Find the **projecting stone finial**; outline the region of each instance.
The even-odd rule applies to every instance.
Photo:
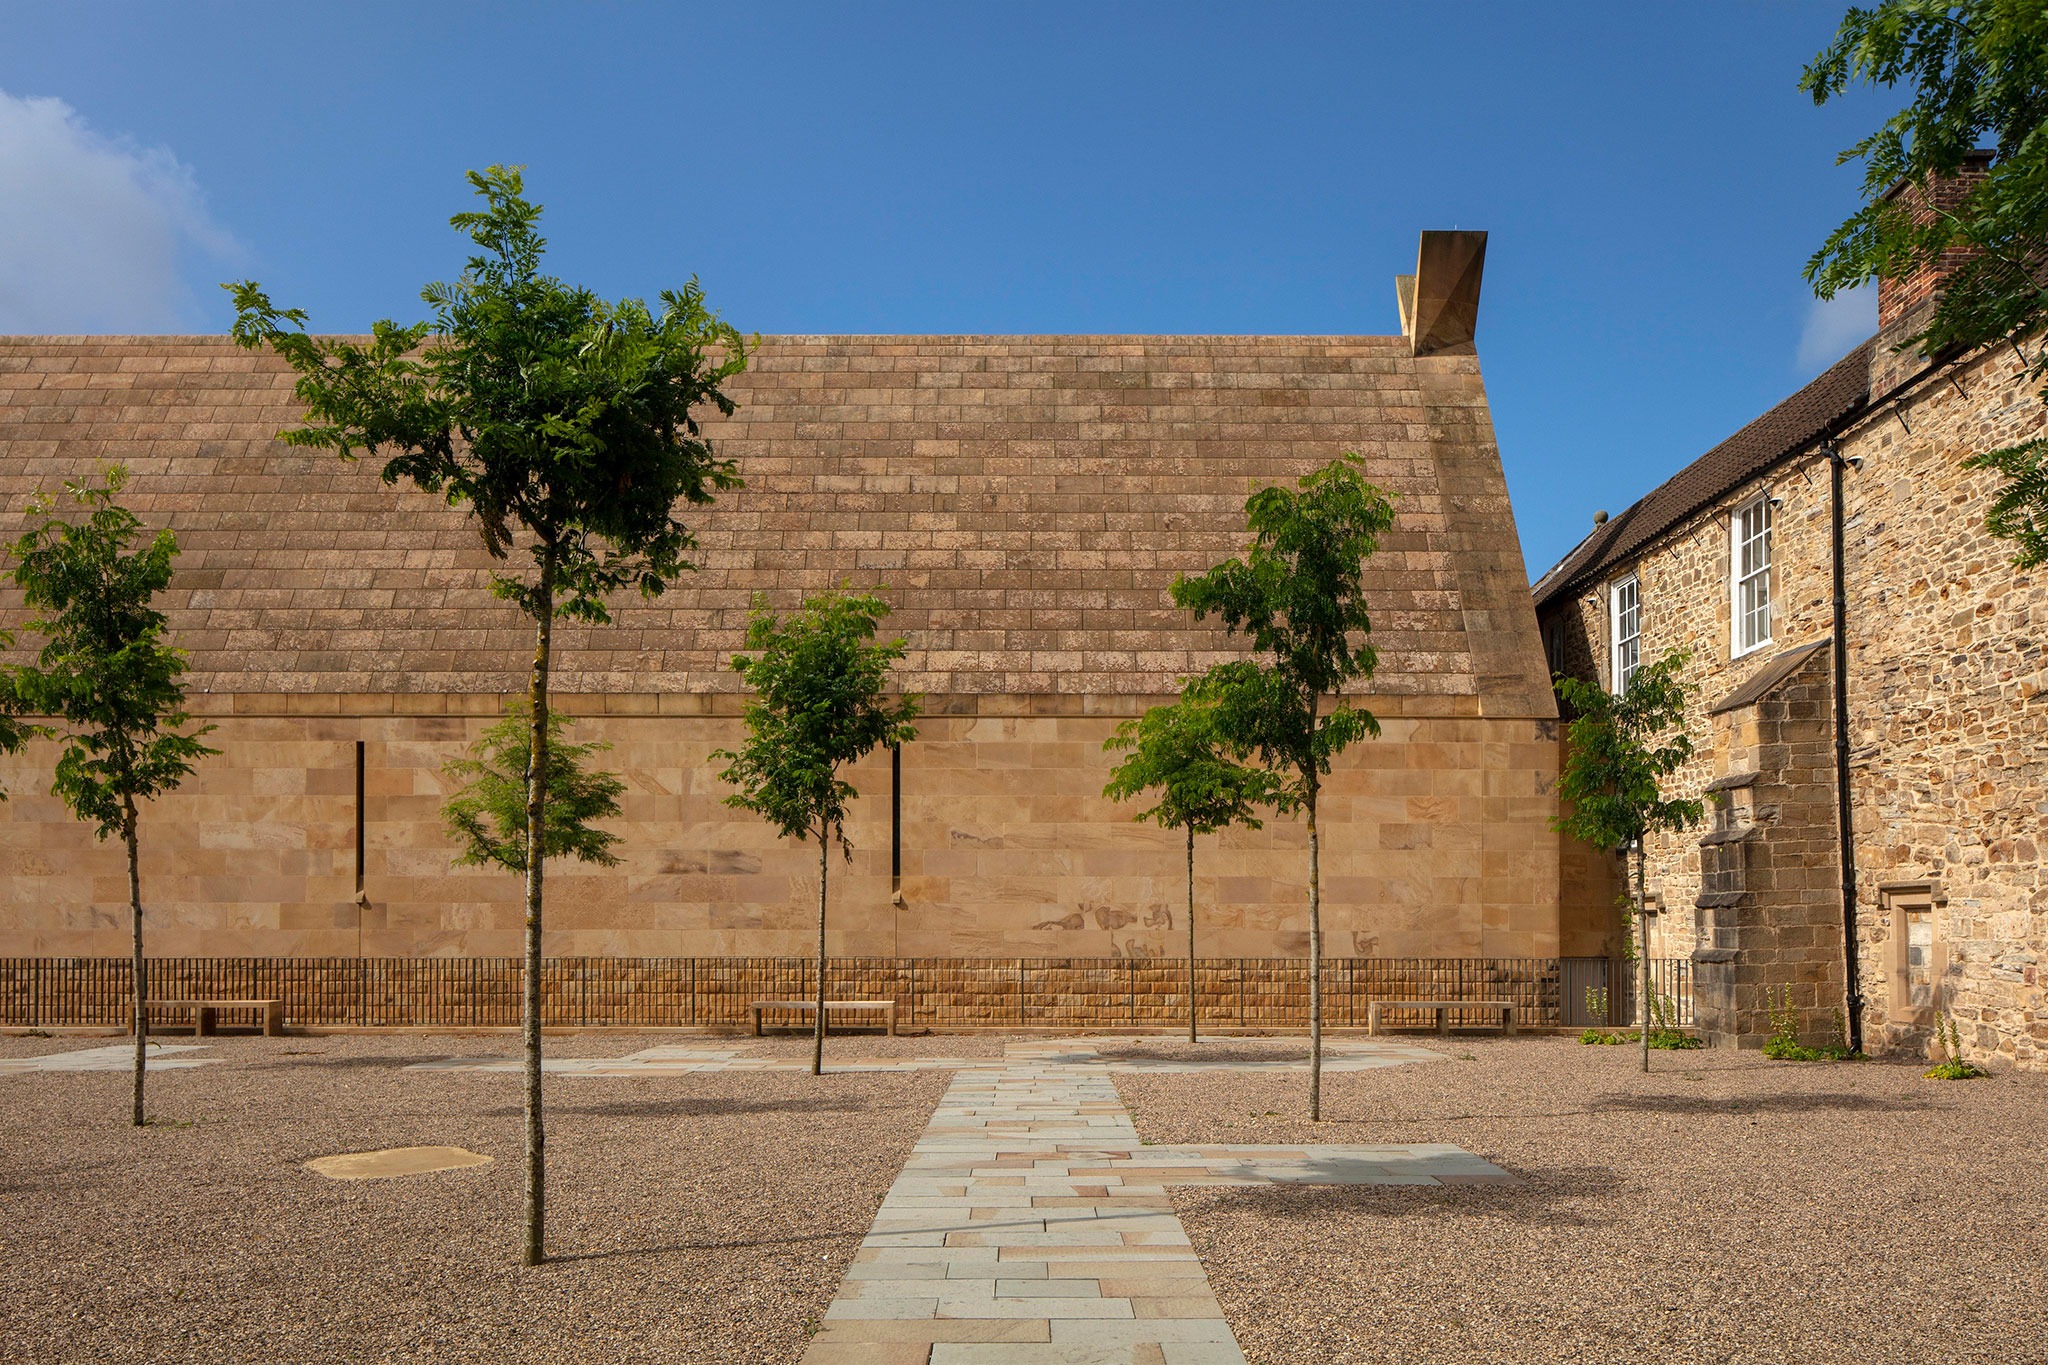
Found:
[[[1412,355],[1473,354],[1487,234],[1482,231],[1424,231],[1421,235],[1416,274],[1397,277],[1397,298],[1400,305],[1403,333],[1410,340]]]

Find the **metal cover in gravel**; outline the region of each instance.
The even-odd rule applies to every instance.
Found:
[[[305,1161],[306,1168],[326,1177],[338,1180],[367,1180],[415,1175],[492,1163],[494,1158],[451,1146],[416,1146],[328,1156]]]

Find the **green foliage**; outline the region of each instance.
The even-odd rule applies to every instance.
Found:
[[[1682,830],[1700,821],[1705,807],[1700,799],[1665,799],[1662,784],[1692,759],[1693,745],[1684,728],[1687,689],[1678,676],[1689,656],[1676,650],[1638,668],[1620,696],[1596,684],[1561,676],[1556,683],[1561,697],[1576,714],[1568,729],[1568,756],[1559,781],[1559,794],[1570,809],[1552,820],[1553,827],[1603,849],[1620,850],[1654,832]]]
[[[1994,471],[2007,479],[1986,509],[1985,528],[1992,534],[2016,543],[2015,566],[2024,569],[2048,564],[2048,441],[2036,440],[1976,454],[1963,461],[1966,468]]]
[[[882,693],[891,669],[904,655],[904,640],[873,641],[890,608],[877,594],[853,594],[843,586],[806,600],[785,621],[757,594],[744,647],[758,653],[734,656],[733,666],[754,694],[744,713],[748,739],[740,750],[719,750],[711,756],[729,761],[719,777],[740,789],[725,803],[760,814],[785,837],[837,839],[849,859],[852,850],[842,830],[848,803],[858,794],[838,771],[880,746],[912,740],[921,699],[909,695],[890,702]]]
[[[12,754],[20,752],[31,739],[46,736],[49,732],[47,728],[25,722],[13,713],[24,705],[17,696],[12,670],[0,670],[0,754]],[[15,641],[12,632],[0,628],[0,650],[12,649]],[[8,797],[5,788],[0,786],[0,801]]]
[[[1935,1034],[1943,1050],[1943,1060],[1923,1074],[1929,1079],[1964,1080],[1986,1077],[1989,1073],[1966,1060],[1961,1053],[1960,1029],[1952,1016],[1945,1010],[1938,1013]]]
[[[9,547],[33,629],[47,639],[35,662],[7,670],[5,684],[10,710],[60,719],[69,731],[55,770],[53,792],[103,839],[123,831],[136,803],[175,790],[200,758],[217,752],[200,742],[211,726],[188,729],[182,678],[187,666],[182,652],[165,643],[166,618],[151,606],[154,595],[168,584],[177,550],[172,532],[163,530],[136,548],[147,529],[116,500],[127,479],[125,468],[109,468],[102,488],[83,481],[64,484],[64,495],[83,517],[67,521],[56,514],[57,500],[39,495],[27,508],[34,524]]]
[[[1704,1041],[1680,1029],[1652,1027],[1647,1046],[1659,1050],[1694,1050],[1705,1047]],[[1589,1027],[1581,1033],[1579,1040],[1583,1045],[1624,1045],[1643,1041],[1640,1030],[1606,1031]]]
[[[1697,1037],[1673,1026],[1651,1029],[1649,1044],[1652,1049],[1667,1050],[1694,1050],[1705,1047],[1704,1041]]]
[[[1177,577],[1171,588],[1174,602],[1202,619],[1216,614],[1232,634],[1244,634],[1271,662],[1237,661],[1214,666],[1187,694],[1212,707],[1216,732],[1237,758],[1255,754],[1276,779],[1264,799],[1284,812],[1312,802],[1334,755],[1358,740],[1381,732],[1375,716],[1340,700],[1346,685],[1372,675],[1378,657],[1368,638],[1372,626],[1364,594],[1364,564],[1393,522],[1389,497],[1362,476],[1363,459],[1348,453],[1299,480],[1298,489],[1271,487],[1255,492],[1245,505],[1253,541],[1243,558],[1224,562],[1197,578]],[[1325,696],[1340,697],[1330,711],[1321,710]]]
[[[1103,793],[1122,802],[1149,791],[1158,792],[1156,803],[1133,818],[1207,834],[1235,825],[1260,829],[1256,806],[1272,800],[1274,782],[1269,772],[1233,761],[1217,731],[1215,707],[1191,695],[1173,705],[1150,708],[1143,716],[1123,722],[1103,746],[1109,751],[1128,751]]]
[[[1882,275],[1899,278],[1956,250],[1971,253],[1953,265],[1945,295],[1922,331],[1908,340],[1932,357],[2041,335],[2048,326],[2048,285],[2040,265],[2048,251],[2048,9],[2035,0],[1886,0],[1848,11],[1834,37],[1803,73],[1800,85],[1820,105],[1858,86],[1909,87],[1912,100],[1839,156],[1839,162],[1862,160],[1864,205],[1830,235],[1805,270],[1822,298]],[[1974,456],[1967,465],[2003,473],[2008,480],[1986,518],[1988,530],[2014,541],[2022,567],[2048,563],[2048,446],[2039,440]],[[1917,216],[1889,190],[1901,180],[1917,186],[1958,173],[1972,152],[1989,145],[1989,172],[1958,205]],[[2048,378],[2048,350],[2029,362],[2035,378]]]
[[[468,757],[450,760],[443,771],[461,787],[442,809],[448,830],[463,850],[455,860],[460,865],[497,867],[523,874],[528,866],[527,782],[531,757],[532,715],[523,699],[507,706],[506,714],[471,746]],[[610,852],[618,835],[595,827],[593,822],[618,816],[625,785],[613,772],[585,771],[584,762],[593,754],[610,749],[606,742],[568,743],[562,737],[569,721],[560,712],[550,711],[547,718],[545,795],[543,809],[543,859],[567,856],[602,866],[614,866],[620,860]]]
[[[739,482],[730,461],[717,458],[701,433],[694,409],[707,402],[729,416],[736,408],[721,386],[744,369],[748,349],[742,336],[708,309],[697,282],[660,294],[658,310],[635,298],[612,303],[539,272],[545,241],[535,230],[542,209],[524,198],[520,169],[495,166],[467,178],[487,208],[450,218],[477,246],[459,279],[422,290],[434,318],[408,325],[379,321],[368,344],[307,336],[303,310],[277,308],[253,280],[228,286],[238,312],[232,333],[244,347],[271,346],[299,375],[295,392],[309,414],[306,425],[281,434],[288,444],[384,458],[383,481],[403,479],[472,510],[484,547],[498,559],[524,548],[539,569],[539,583],[511,572],[494,575],[494,591],[533,614],[606,622],[605,594],[630,583],[652,597],[691,565],[692,535],[673,515],[677,503],[704,504]]]

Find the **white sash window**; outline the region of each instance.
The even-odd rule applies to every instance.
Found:
[[[1632,574],[1615,582],[1610,589],[1611,688],[1616,695],[1625,691],[1639,663],[1640,605],[1638,579]]]
[[[1731,657],[1739,657],[1772,643],[1772,620],[1770,590],[1771,546],[1771,506],[1767,495],[1761,495],[1736,510],[1731,517],[1731,591],[1732,625]]]

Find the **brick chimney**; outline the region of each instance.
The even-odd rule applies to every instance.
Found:
[[[1926,361],[1917,348],[1895,353],[1892,347],[1925,328],[1940,299],[1948,277],[1974,254],[1971,249],[1958,247],[1944,251],[1941,256],[1901,277],[1878,278],[1879,345],[1872,359],[1871,393],[1877,396],[1922,368]],[[1992,154],[1988,150],[1969,153],[1955,176],[1934,181],[1930,188],[1901,179],[1883,197],[1904,207],[1916,223],[1926,221],[1938,210],[1956,208],[1987,175]]]

